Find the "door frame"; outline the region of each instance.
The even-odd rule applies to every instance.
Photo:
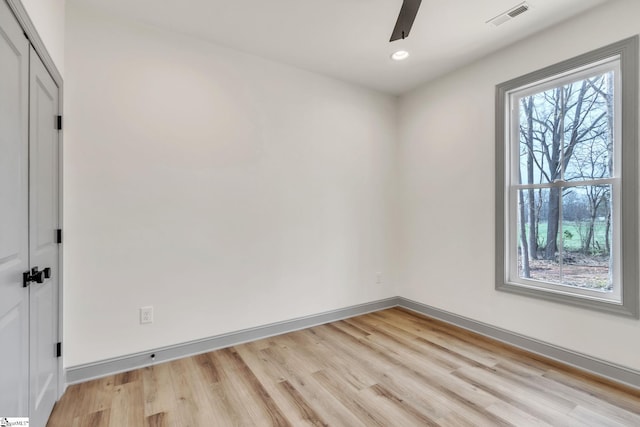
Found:
[[[61,74],[53,61],[35,27],[21,1],[22,0],[0,0],[6,2],[18,21],[35,51],[42,61],[45,67],[50,74],[58,88],[58,110],[63,116],[63,79]],[[58,340],[63,343],[63,355],[64,357],[64,344],[63,313],[64,273],[63,268],[64,246],[61,246],[59,251],[58,270],[59,274],[58,303]],[[58,131],[58,157],[59,165],[58,176],[58,193],[59,227],[62,229],[63,219],[63,130]],[[63,357],[58,359],[58,376],[57,399],[61,397],[66,388],[66,376],[63,364]]]

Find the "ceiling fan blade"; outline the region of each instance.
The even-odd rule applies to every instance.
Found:
[[[403,0],[403,1],[397,21],[391,37],[390,42],[408,37],[410,31],[416,16],[422,0]]]

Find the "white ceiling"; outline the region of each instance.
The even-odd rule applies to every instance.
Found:
[[[531,10],[497,27],[485,22],[519,4],[524,0],[423,0],[410,35],[407,39],[388,43],[403,0],[70,0],[78,3],[87,4],[140,21],[199,37],[229,47],[275,60],[389,93],[400,94],[453,69],[552,25],[609,0],[527,0]],[[399,49],[409,50],[411,57],[405,61],[396,63],[390,59],[390,54]]]

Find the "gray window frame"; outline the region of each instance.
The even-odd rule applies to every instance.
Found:
[[[496,170],[496,235],[495,254],[496,290],[518,294],[624,316],[639,318],[640,312],[639,272],[638,199],[639,176],[638,165],[638,128],[639,112],[638,108],[639,78],[639,36],[631,37],[497,85],[495,93],[496,99],[495,126],[496,144],[495,148]],[[506,255],[509,245],[505,240],[506,236],[505,228],[508,220],[505,207],[507,186],[506,175],[508,171],[506,143],[509,144],[507,110],[509,93],[515,89],[581,68],[615,56],[620,57],[622,106],[621,119],[621,155],[622,171],[621,222],[620,235],[622,252],[621,256],[622,300],[621,304],[613,302],[590,299],[583,296],[555,292],[538,288],[526,287],[508,282]]]

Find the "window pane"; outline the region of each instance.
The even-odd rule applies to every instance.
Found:
[[[564,180],[578,180],[608,178],[612,176],[614,127],[614,72],[609,72],[591,78],[575,82],[563,87],[563,93],[565,108],[563,127],[564,127],[564,149],[562,154],[566,165],[564,176]]]
[[[553,89],[524,97],[519,100],[519,134],[520,182],[524,184],[538,184],[551,182],[559,177],[559,155],[553,156],[553,150],[559,153],[561,145],[560,134],[553,129],[557,129],[560,118],[557,111],[560,105],[561,89]]]
[[[520,278],[561,283],[560,266],[556,259],[557,248],[555,246],[547,247],[548,234],[558,233],[549,227],[550,207],[558,212],[559,204],[558,189],[524,189],[519,190],[518,211],[518,272]],[[549,202],[553,192],[557,203]]]
[[[562,284],[572,286],[597,290],[608,291],[612,290],[611,272],[610,263],[612,227],[611,216],[611,186],[607,185],[588,186],[565,189],[563,197],[562,234],[563,249],[562,254]]]
[[[524,184],[537,184],[548,183],[558,179],[577,180],[607,178],[612,176],[614,124],[614,71],[609,72],[520,98],[519,103],[519,132],[520,182]]]

